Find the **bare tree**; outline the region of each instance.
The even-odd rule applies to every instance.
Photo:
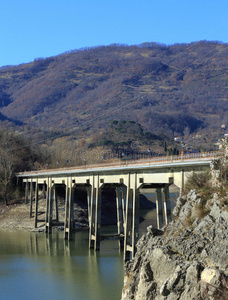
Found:
[[[0,194],[4,201],[7,206],[8,204],[9,196],[15,169],[16,164],[17,160],[15,156],[6,149],[0,149],[0,185],[1,189],[0,190]]]

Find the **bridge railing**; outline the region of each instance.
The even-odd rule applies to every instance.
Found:
[[[201,161],[215,158],[222,155],[222,153],[217,151],[213,151],[215,152],[195,153],[185,154],[181,155],[169,156],[160,156],[151,158],[136,160],[131,160],[122,162],[122,165],[139,165],[143,164],[148,165],[163,163],[165,164],[181,162],[188,161]]]
[[[43,173],[56,172],[61,173],[67,171],[77,171],[98,169],[117,168],[123,168],[133,166],[138,166],[142,165],[146,166],[151,165],[165,164],[169,164],[188,161],[199,161],[210,160],[217,157],[222,155],[222,152],[216,151],[211,152],[199,153],[192,153],[180,155],[168,156],[161,156],[148,158],[137,160],[122,160],[117,162],[113,161],[106,163],[93,164],[89,165],[71,167],[67,167],[55,169],[47,169],[27,172],[31,174],[38,174]],[[21,172],[16,175],[25,175],[26,172]]]

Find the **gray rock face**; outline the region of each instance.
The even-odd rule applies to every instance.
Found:
[[[174,213],[175,219],[163,231],[148,227],[148,233],[140,239],[137,245],[137,252],[135,258],[125,266],[125,283],[122,296],[122,300],[134,299],[141,300],[165,299],[170,300],[179,299],[183,300],[202,299],[228,299],[228,213],[227,206],[222,205],[223,200],[215,196],[208,200],[207,215],[199,215],[198,211],[201,207],[201,199],[196,191],[192,191],[184,198],[179,198]]]
[[[224,142],[224,160],[226,164],[228,161],[228,136],[226,136]]]
[[[180,196],[177,200],[175,208],[173,210],[173,216],[176,217],[178,216],[181,209],[184,204],[185,204],[186,201],[187,200],[181,197]]]

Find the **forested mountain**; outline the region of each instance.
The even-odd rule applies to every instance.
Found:
[[[137,46],[113,45],[77,50],[54,57],[37,59],[30,63],[17,66],[9,66],[0,68],[0,118],[17,121],[24,125],[23,129],[36,130],[55,133],[60,135],[71,134],[77,138],[90,137],[95,142],[103,140],[113,140],[113,130],[110,126],[110,121],[115,120],[135,121],[142,127],[144,136],[147,131],[159,137],[164,134],[171,137],[179,135],[201,133],[210,144],[215,140],[223,123],[228,123],[228,45],[217,42],[202,41],[197,43],[179,44],[169,46],[152,43],[145,43]]]

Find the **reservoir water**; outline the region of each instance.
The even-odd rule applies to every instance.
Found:
[[[119,252],[118,241],[101,241],[101,250],[96,252],[92,249],[88,250],[88,231],[84,231],[76,232],[72,241],[68,242],[63,239],[63,232],[59,231],[55,231],[49,235],[21,230],[0,229],[0,299],[9,300],[37,300],[61,299],[72,300],[117,300],[121,299],[124,270],[123,253]],[[139,231],[141,235],[146,232],[146,227],[152,224],[156,226],[156,210],[143,210],[140,214],[145,219],[140,224]],[[113,232],[113,227],[109,227],[102,229],[108,232]]]
[[[88,300],[103,300],[105,299],[116,300],[121,298],[121,291],[123,283],[123,260],[122,253],[119,253],[117,241],[106,241],[102,242],[101,251],[97,252],[88,249],[88,232],[77,232],[73,241],[69,242],[63,240],[63,232],[54,232],[48,236],[43,233],[39,233],[27,232],[23,230],[10,230],[0,229],[0,299],[4,299],[9,300],[14,299],[65,299]]]

